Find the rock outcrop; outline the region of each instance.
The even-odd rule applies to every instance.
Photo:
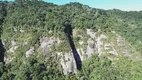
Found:
[[[59,54],[57,55],[61,57],[60,60],[60,64],[62,65],[63,71],[64,74],[71,73],[76,73],[77,71],[76,63],[75,62],[72,52],[70,51],[71,52],[66,52],[64,53],[60,52],[56,53]]]
[[[47,53],[51,50],[51,46],[54,44],[59,44],[60,42],[59,38],[49,37],[44,37],[40,39],[40,47],[39,48],[43,54],[46,54]]]
[[[30,47],[30,49],[25,53],[26,55],[26,57],[30,57],[35,51],[35,49],[32,45],[32,47]]]
[[[81,30],[78,30],[74,29],[73,32],[73,38],[76,37],[80,37],[79,41],[77,43],[78,46],[75,46],[78,53],[80,57],[81,61],[85,60],[93,55],[93,54],[97,54],[99,56],[106,56],[111,60],[118,60],[117,56],[119,55],[123,55],[128,57],[131,58],[135,56],[131,54],[131,53],[135,51],[136,53],[136,51],[130,44],[129,45],[125,39],[114,31],[113,31],[109,33],[101,33],[101,31],[93,32],[93,30],[89,29],[88,29],[84,31],[82,30],[82,32],[84,34],[79,34],[79,32],[77,31],[81,31]],[[26,57],[28,57],[32,56],[35,52],[39,51],[44,55],[45,55],[51,51],[53,45],[57,45],[61,43],[63,41],[59,39],[61,38],[49,37],[41,37],[39,41],[39,48],[32,46],[25,52]],[[55,51],[54,54],[57,53],[58,57],[60,57],[60,59],[59,60],[62,67],[64,75],[65,74],[69,73],[73,73],[73,74],[77,72],[77,67],[76,62],[74,58],[72,50],[70,48],[70,51],[62,52]],[[17,48],[19,48],[18,44],[19,43],[15,41],[11,41],[9,49],[7,52],[10,53],[14,53]],[[10,62],[13,59],[5,58],[6,63]],[[23,42],[19,44],[26,45],[29,43],[27,42]],[[70,43],[65,43],[68,44]],[[62,47],[64,47],[63,45]]]

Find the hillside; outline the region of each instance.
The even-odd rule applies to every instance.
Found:
[[[71,3],[59,6],[54,4],[36,0],[31,1],[29,0],[17,0],[14,2],[0,2],[0,33],[1,37],[0,44],[0,79],[5,80],[67,80],[141,80],[142,76],[142,39],[142,11],[137,12],[133,11],[127,12],[119,10],[105,10],[94,8],[78,3]]]

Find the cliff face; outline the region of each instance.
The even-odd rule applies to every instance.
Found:
[[[107,11],[90,7],[79,3],[72,3],[60,6],[51,3],[47,3],[42,1],[32,1],[26,0],[23,2],[0,2],[0,34],[1,38],[0,43],[0,55],[0,61],[5,63],[0,64],[0,76],[2,76],[2,80],[14,79],[15,80],[32,80],[41,79],[46,80],[61,79],[66,77],[66,80],[68,80],[72,77],[76,79],[101,80],[105,79],[112,80],[116,79],[121,80],[127,76],[129,76],[128,80],[134,80],[133,78],[137,76],[141,76],[142,72],[140,62],[141,58],[142,48],[142,36],[141,38],[142,30],[141,16],[141,12],[126,12],[117,10],[113,10]],[[78,75],[77,77],[73,76],[74,73]],[[127,67],[129,69],[124,69]],[[135,14],[135,16],[132,15]]]
[[[107,33],[99,33],[102,31],[94,32],[90,29],[86,29],[86,30],[81,33],[83,34],[77,34],[77,31],[82,31],[80,30],[74,30],[74,35],[75,33],[74,37],[80,37],[80,39],[76,44],[77,52],[78,52],[80,57],[82,61],[85,60],[86,60],[93,55],[96,54],[101,57],[101,56],[105,56],[109,59],[113,61],[115,60],[119,60],[119,56],[124,56],[128,57],[132,59],[140,59],[140,56],[136,54],[132,54],[134,53],[138,53],[126,40],[125,42],[125,38],[124,38],[118,34],[114,31]],[[66,68],[63,67],[63,69],[65,73],[70,72],[77,73],[75,72],[78,72],[73,70],[77,70],[76,67],[73,56],[71,52],[68,52],[68,56],[66,52],[65,55],[61,54],[64,56],[64,61],[65,59],[64,65],[61,61],[61,65],[64,66],[66,66]],[[68,63],[69,63],[72,62],[72,65],[68,65]],[[69,56],[71,57],[68,57]],[[69,69],[66,69],[67,68]],[[75,69],[72,69],[73,68]]]
[[[90,29],[83,30],[79,29],[74,29],[73,31],[73,35],[72,37],[75,42],[75,46],[81,60],[82,61],[86,60],[90,57],[95,54],[101,57],[101,56],[105,56],[109,59],[113,61],[115,60],[119,60],[119,56],[124,56],[128,57],[132,59],[140,59],[139,55],[132,53],[138,53],[125,39],[125,38],[121,36],[117,33],[114,31],[103,33],[100,30],[96,32]],[[53,37],[41,37],[39,40],[39,45],[38,47],[34,46],[37,44],[35,44],[26,50],[23,55],[27,56],[25,57],[30,57],[34,55],[43,55],[54,54],[50,56],[54,56],[57,55],[59,61],[63,69],[64,74],[71,73],[75,73],[77,72],[77,68],[75,59],[73,55],[73,52],[70,46],[66,47],[67,46],[61,46],[61,48],[69,48],[68,51],[62,51],[56,50],[54,49],[59,48],[59,45],[65,40],[61,40],[58,35],[58,37],[51,36]],[[20,46],[21,45],[26,46],[24,45],[28,45],[28,41],[26,42],[11,41],[9,48],[7,51],[7,54],[13,54],[17,51]],[[10,63],[14,57],[8,55],[8,57],[5,57],[5,63]],[[68,45],[69,45],[68,39],[66,37],[66,41],[65,44]],[[79,37],[78,41],[74,40]]]

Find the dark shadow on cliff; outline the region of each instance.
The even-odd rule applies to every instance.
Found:
[[[2,39],[1,41],[2,28],[3,25],[2,25],[7,14],[6,7],[7,6],[6,2],[1,2],[0,5],[0,17],[1,15],[0,20],[0,62],[3,62],[4,64],[4,56],[5,48],[3,46]]]
[[[0,62],[3,64],[1,65],[2,73],[0,70],[0,78],[2,76],[4,68],[4,56],[5,48],[3,46],[1,38],[0,41]]]
[[[3,46],[2,40],[0,40],[0,62],[3,62],[4,64],[4,56],[5,48]]]
[[[68,39],[70,46],[72,50],[73,54],[76,64],[78,70],[81,70],[82,67],[82,63],[79,55],[77,51],[73,41],[71,37],[72,35],[72,29],[70,24],[66,24],[65,26],[64,24],[65,28],[64,31]]]
[[[0,17],[1,15],[0,20],[0,65],[2,72],[1,70],[0,73],[0,78],[2,75],[4,70],[4,59],[5,47],[4,49],[3,44],[1,39],[2,29],[2,25],[7,14],[6,8],[7,4],[7,2],[0,2]],[[2,64],[1,65],[1,63],[2,63]],[[2,70],[2,69],[3,69],[3,70]]]

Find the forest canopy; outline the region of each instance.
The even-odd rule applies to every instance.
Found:
[[[136,50],[141,57],[142,53],[142,15],[142,11],[131,11],[127,12],[115,9],[113,10],[106,10],[94,8],[75,2],[70,3],[63,5],[58,5],[51,3],[46,2],[39,0],[16,0],[12,2],[4,1],[0,1],[0,32],[1,38],[5,44],[4,43],[5,50],[9,50],[10,40],[21,41],[31,41],[27,46],[21,47],[14,53],[15,58],[11,62],[7,64],[0,62],[0,79],[5,80],[62,80],[81,80],[79,79],[86,80],[140,80],[142,77],[142,65],[141,61],[137,61],[124,57],[120,57],[120,60],[116,61],[115,64],[110,60],[105,57],[101,57],[94,55],[85,61],[83,61],[83,66],[82,70],[77,72],[77,74],[73,74],[63,75],[62,68],[56,56],[52,57],[51,58],[51,54],[47,55],[39,55],[33,56],[27,59],[24,54],[29,48],[32,45],[40,46],[38,42],[40,37],[47,35],[49,35],[49,30],[54,32],[49,36],[60,36],[60,38],[64,39],[64,35],[63,30],[67,24],[71,25],[71,29],[91,29],[96,32],[100,30],[103,32],[109,32],[114,31],[125,38]],[[63,46],[67,47],[69,46],[65,44],[61,44],[59,48],[60,51],[64,51],[63,47]],[[8,57],[7,53],[5,51],[5,56]],[[21,44],[18,45],[22,46]]]

